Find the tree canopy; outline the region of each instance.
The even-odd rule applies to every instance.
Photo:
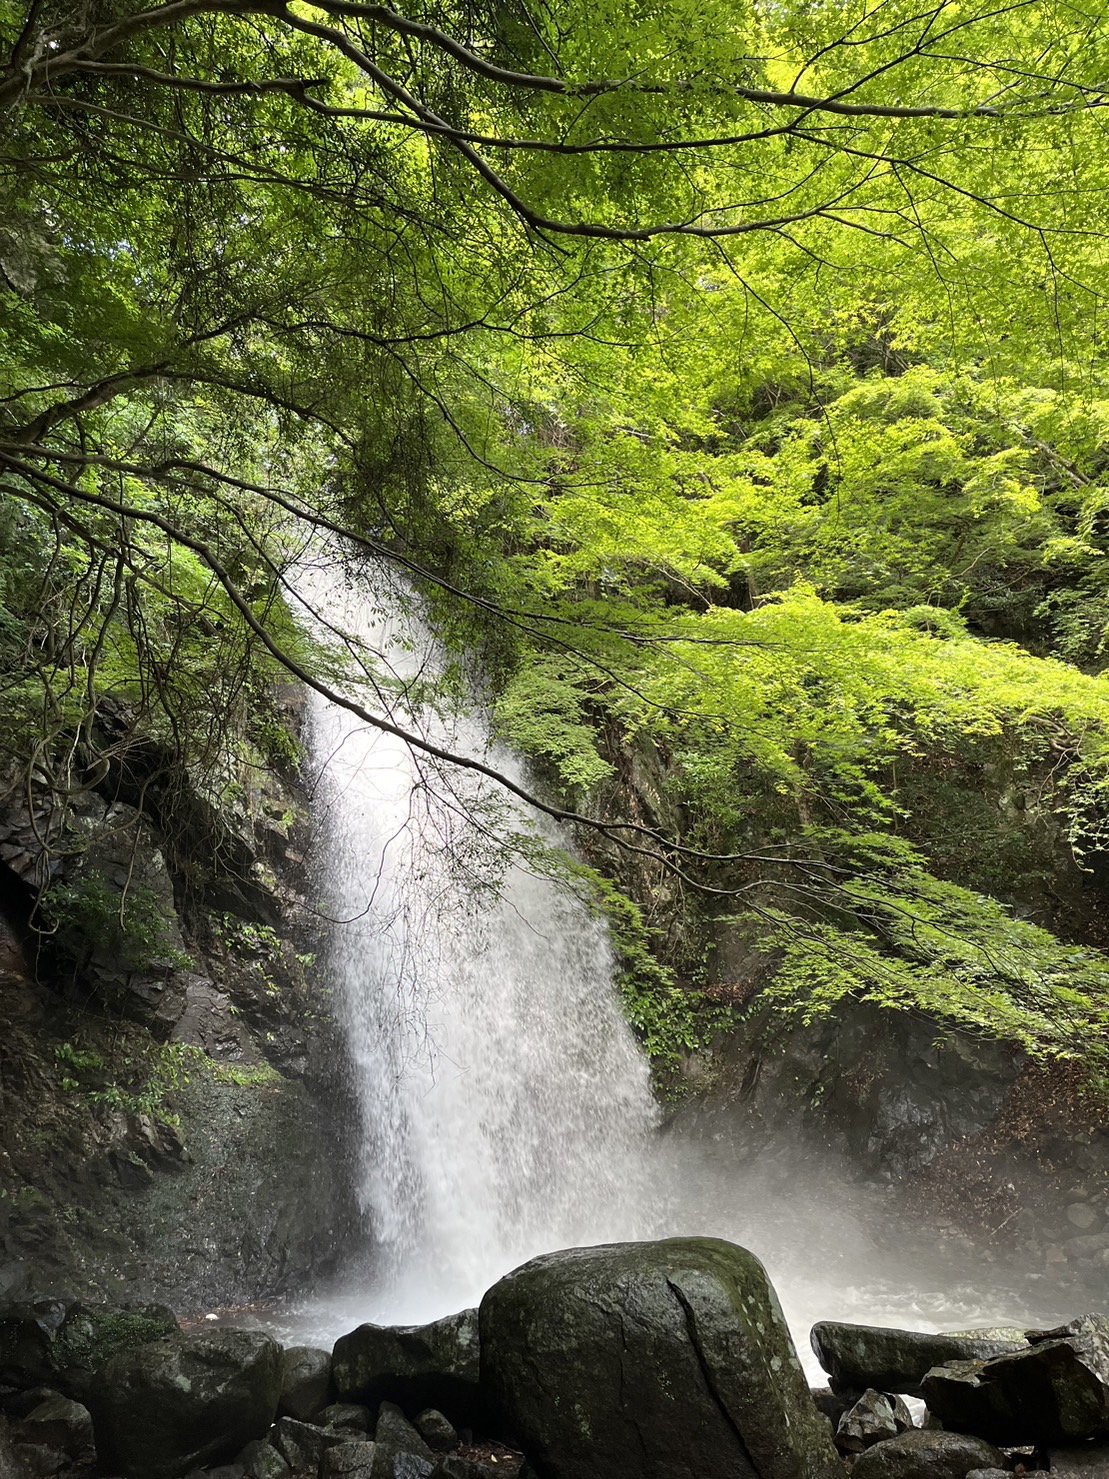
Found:
[[[642,931],[667,927],[682,898],[742,915],[781,964],[778,990],[808,1010],[848,992],[909,1004],[1044,1051],[1086,1053],[1104,1037],[1105,961],[1089,911],[1049,917],[1032,901],[1035,862],[970,868],[928,820],[939,787],[988,770],[1001,831],[1037,830],[1085,889],[1102,857],[1107,775],[1105,421],[1102,312],[1107,164],[1101,125],[1109,44],[1101,12],[1059,3],[669,4],[378,4],[175,0],[163,5],[0,0],[0,345],[0,670],[5,691],[0,740],[18,772],[58,801],[103,781],[131,745],[155,740],[218,788],[220,751],[243,735],[266,757],[289,748],[263,697],[281,672],[335,692],[335,668],[299,628],[289,569],[320,533],[404,572],[450,650],[476,655],[500,732],[538,765],[533,800],[593,833],[594,883],[619,917],[632,1009],[648,1032],[689,961],[649,964]],[[627,761],[644,747],[663,760],[665,805],[633,815]],[[357,708],[437,753],[380,678]],[[638,913],[610,889],[613,877],[641,897]],[[495,778],[495,764],[452,757]]]

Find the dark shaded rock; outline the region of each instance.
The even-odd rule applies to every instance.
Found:
[[[907,1405],[899,1394],[886,1394],[891,1402],[896,1426],[899,1433],[913,1430],[915,1426],[912,1414]]]
[[[376,1443],[374,1457],[369,1479],[430,1479],[435,1467],[432,1461],[407,1452],[394,1454],[384,1453]]]
[[[63,1450],[35,1444],[16,1444],[12,1450],[10,1476],[4,1473],[4,1479],[53,1479],[69,1465],[69,1458]]]
[[[285,1460],[272,1445],[265,1441],[257,1439],[247,1444],[237,1456],[238,1462],[242,1464],[247,1479],[287,1479],[291,1472]]]
[[[366,1323],[336,1342],[333,1355],[333,1380],[340,1399],[375,1405],[383,1400],[397,1402],[414,1409],[433,1406],[462,1421],[469,1421],[477,1403],[480,1370],[477,1310],[470,1309],[421,1327],[383,1327]]]
[[[954,1361],[981,1360],[1025,1347],[1025,1342],[1018,1332],[1005,1339],[999,1331],[929,1334],[882,1327],[873,1327],[835,1322],[820,1322],[813,1327],[810,1338],[813,1351],[830,1378],[833,1389],[862,1391],[868,1388],[919,1396],[924,1375],[933,1367]]]
[[[709,1474],[766,1479],[838,1479],[842,1472],[826,1423],[813,1405],[777,1300],[759,1261],[747,1251],[717,1239],[692,1238],[561,1251],[532,1260],[494,1285],[481,1304],[482,1380],[507,1431],[545,1479],[702,1479]]]
[[[372,1479],[375,1446],[372,1442],[347,1440],[326,1451],[321,1467],[321,1479]]]
[[[63,1396],[53,1396],[38,1404],[20,1423],[21,1434],[26,1441],[60,1449],[75,1459],[93,1444],[93,1429],[91,1415],[83,1405]]]
[[[13,1418],[23,1418],[41,1403],[63,1394],[50,1387],[41,1386],[22,1390],[10,1391],[0,1405],[0,1409]]]
[[[102,1465],[131,1479],[178,1479],[192,1468],[234,1456],[250,1439],[264,1436],[273,1421],[281,1388],[281,1347],[261,1333],[233,1330],[180,1333],[134,1351],[123,1352],[109,1360],[90,1398],[98,1454]]]
[[[1050,1471],[1062,1479],[1105,1479],[1109,1474],[1109,1445],[1089,1443],[1073,1447],[1050,1449],[1046,1455]]]
[[[926,1401],[948,1429],[977,1433],[1002,1444],[1063,1444],[1109,1433],[1109,1318],[1088,1315],[1054,1331],[1028,1333],[1033,1343],[1024,1351],[991,1359],[978,1367],[964,1363],[938,1367],[928,1373],[923,1384]]]
[[[1011,1472],[1005,1469],[989,1468],[970,1469],[965,1479],[1011,1479]]]
[[[293,1471],[310,1470],[315,1473],[325,1450],[344,1440],[339,1436],[323,1428],[285,1416],[278,1420],[270,1435],[270,1442],[286,1461]]]
[[[369,1434],[372,1424],[372,1416],[369,1409],[361,1405],[349,1403],[333,1403],[321,1410],[317,1415],[316,1421],[332,1431],[346,1431],[352,1434]]]
[[[810,1389],[810,1395],[818,1411],[828,1418],[834,1430],[838,1425],[839,1420],[848,1409],[852,1407],[862,1393],[855,1392],[833,1392],[830,1387]]]
[[[492,1467],[477,1463],[457,1455],[449,1455],[439,1461],[432,1472],[432,1479],[492,1479],[496,1472]]]
[[[54,1341],[70,1305],[60,1300],[41,1300],[30,1303],[12,1305],[0,1312],[0,1382],[18,1388],[25,1388],[51,1382],[55,1373],[52,1354]]]
[[[386,1402],[381,1405],[375,1431],[375,1442],[379,1449],[392,1453],[409,1453],[429,1460],[433,1457],[430,1447],[396,1404]]]
[[[989,1444],[975,1437],[947,1432],[930,1432],[915,1430],[874,1445],[856,1459],[851,1471],[852,1479],[963,1479],[973,1468],[1005,1468],[1004,1456]]]
[[[314,1419],[327,1404],[331,1389],[331,1356],[327,1351],[309,1347],[289,1347],[283,1353],[283,1376],[279,1410],[282,1414],[305,1422]]]
[[[835,1445],[843,1453],[860,1453],[880,1441],[897,1436],[899,1431],[890,1397],[869,1388],[841,1417],[837,1425]]]
[[[53,1358],[59,1381],[65,1390],[84,1400],[91,1389],[96,1374],[113,1356],[178,1333],[178,1324],[173,1311],[162,1305],[109,1306],[78,1303],[69,1309],[55,1340]]]
[[[417,1415],[415,1422],[416,1429],[432,1450],[446,1452],[457,1446],[459,1440],[457,1431],[443,1414],[434,1409],[427,1409]]]
[[[247,1479],[246,1472],[243,1466],[237,1463],[233,1463],[212,1468],[194,1471],[185,1479]]]

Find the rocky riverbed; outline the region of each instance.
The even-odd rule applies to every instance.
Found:
[[[766,1272],[753,1254],[721,1239],[691,1238],[567,1250],[534,1259],[495,1283],[477,1308],[420,1327],[359,1326],[327,1349],[282,1345],[263,1331],[208,1327],[184,1329],[164,1305],[111,1306],[32,1298],[0,1309],[0,1479],[487,1479],[838,1479],[999,1479],[1040,1469],[1075,1479],[1109,1470],[1109,1318],[1088,1313],[1050,1330],[992,1329],[936,1334],[821,1322],[810,1338],[829,1385],[811,1391]]]

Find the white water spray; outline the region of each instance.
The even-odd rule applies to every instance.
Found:
[[[506,1270],[552,1247],[646,1235],[642,1190],[656,1117],[648,1071],[616,1002],[606,932],[581,903],[546,879],[504,862],[500,847],[472,816],[494,800],[490,790],[441,774],[403,740],[371,728],[338,706],[316,698],[311,715],[311,750],[321,774],[317,814],[323,835],[321,884],[327,910],[339,920],[327,966],[349,1037],[362,1123],[361,1193],[377,1242],[374,1318],[417,1322],[473,1302]],[[383,657],[394,678],[409,683],[429,674],[436,656],[428,634],[409,621],[408,639],[365,598],[330,576],[315,577],[313,596],[337,623]],[[458,754],[483,758],[524,783],[513,756],[491,749],[481,720],[464,716],[447,721],[422,720],[426,737]]]

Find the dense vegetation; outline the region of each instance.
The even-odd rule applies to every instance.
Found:
[[[1106,35],[1100,15],[1070,5],[957,3],[606,5],[282,3],[0,0],[5,126],[0,224],[0,738],[13,784],[26,779],[62,807],[151,740],[216,797],[229,744],[290,758],[264,694],[282,672],[333,685],[332,661],[299,631],[292,567],[324,536],[407,573],[452,652],[476,655],[501,734],[535,759],[544,809],[575,816],[629,964],[630,1008],[658,1053],[697,1029],[672,973],[692,978],[708,917],[737,916],[779,964],[772,991],[806,1012],[859,992],[1052,1053],[1100,1055],[1109,999],[1097,901],[1109,788],[1107,392],[1103,380]],[[421,734],[387,683],[370,679],[362,703],[367,720]],[[645,808],[634,768],[658,755],[657,806]],[[975,805],[979,821],[957,836],[958,812]]]

